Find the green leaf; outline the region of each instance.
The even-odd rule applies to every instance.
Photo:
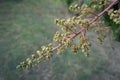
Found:
[[[85,0],[85,4],[89,5],[90,4],[90,0]]]

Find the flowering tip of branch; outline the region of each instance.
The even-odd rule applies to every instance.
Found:
[[[104,4],[105,5],[103,6],[108,5],[103,11],[97,14],[95,12],[91,12],[96,10],[96,8],[95,7],[93,11],[93,6],[89,6],[85,4],[81,6],[75,5],[76,6],[71,6],[68,8],[72,11],[76,11],[75,12],[80,14],[79,16],[75,16],[71,18],[65,19],[56,19],[55,22],[61,29],[61,31],[57,31],[54,36],[53,39],[54,42],[58,44],[55,48],[52,44],[53,43],[48,44],[47,46],[43,46],[41,47],[41,51],[38,50],[36,53],[36,54],[31,55],[31,57],[26,59],[27,60],[19,63],[21,64],[17,66],[17,68],[28,69],[29,69],[37,65],[43,60],[50,60],[53,56],[53,51],[57,50],[57,54],[61,55],[60,54],[67,48],[69,48],[71,49],[73,53],[78,54],[79,52],[80,51],[84,53],[86,55],[84,56],[89,56],[90,52],[90,48],[92,44],[89,38],[86,34],[87,34],[86,32],[90,30],[95,31],[97,35],[97,38],[100,43],[103,43],[104,40],[107,35],[108,30],[106,27],[102,27],[99,25],[105,25],[102,20],[97,20],[100,18],[104,15],[105,12],[108,12],[108,15],[110,15],[110,19],[114,19],[113,20],[116,24],[120,24],[120,10],[115,10],[111,9],[112,6],[119,2],[119,0],[115,0],[110,4],[109,5],[107,4],[103,1],[103,3],[99,4],[99,0],[95,0],[96,1],[96,5],[99,6]],[[80,42],[75,42],[75,38]],[[106,1],[108,0],[104,0]],[[98,6],[97,8],[99,8]]]

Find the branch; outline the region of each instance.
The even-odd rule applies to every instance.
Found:
[[[90,24],[92,24],[94,22],[106,12],[113,6],[120,1],[118,0],[114,0],[110,5],[101,12],[94,18],[91,20]]]
[[[88,22],[89,25],[98,20],[105,12],[109,11],[110,8],[120,1],[120,0],[114,0],[110,5],[97,15],[93,18],[91,18],[89,24]],[[78,36],[79,34],[83,34],[84,37],[84,34],[82,33],[85,33],[87,29],[86,28],[80,27],[80,30],[78,32],[74,33],[68,37],[67,36],[66,41],[68,41],[72,40]],[[65,45],[65,42],[60,42],[62,43],[58,44],[58,46],[50,48],[52,50],[49,52],[52,52],[64,45]],[[45,55],[47,57],[50,57],[46,55],[48,55],[48,53],[47,52],[43,54],[43,56],[41,56],[37,59],[43,59]],[[32,63],[31,60],[27,63],[30,64]],[[35,58],[35,56],[32,57]],[[25,66],[24,64],[23,67]],[[71,29],[70,28],[70,30],[71,30]],[[22,62],[22,64],[23,64],[23,63]]]
[[[106,12],[113,6],[120,1],[118,0],[114,0],[110,5],[101,12],[96,16],[95,17],[91,19],[89,24],[91,24],[97,20],[99,19],[97,18],[99,18]],[[66,40],[71,40],[75,38],[77,36],[85,29],[83,28],[81,28],[80,31],[79,31],[75,34],[74,34],[69,38]],[[53,51],[57,49],[63,45],[65,44],[63,43],[61,44],[60,44],[54,48],[53,47]]]

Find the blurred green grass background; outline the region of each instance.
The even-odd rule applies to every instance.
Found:
[[[68,12],[66,4],[61,2],[61,0],[0,0],[0,80],[107,80],[106,76],[108,73],[107,69],[108,65],[108,61],[100,56],[99,52],[93,50],[92,56],[91,56],[87,58],[81,53],[77,55],[72,54],[69,50],[68,50],[61,55],[60,56],[56,56],[50,61],[45,63],[41,63],[39,66],[28,71],[22,71],[16,70],[16,66],[18,65],[20,61],[24,60],[31,55],[31,54],[36,52],[36,50],[40,49],[40,46],[45,45],[46,45],[51,42],[52,42],[52,38],[54,34],[58,29],[54,23],[54,19],[59,18],[67,17],[70,16]],[[113,80],[112,77],[111,80]]]

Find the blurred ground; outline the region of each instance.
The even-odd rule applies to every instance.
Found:
[[[60,56],[56,56],[50,61],[49,62],[40,64],[39,66],[29,71],[20,71],[16,70],[16,67],[18,63],[28,57],[37,50],[40,49],[40,46],[45,45],[52,41],[53,34],[58,30],[58,29],[54,23],[54,19],[68,17],[69,15],[67,11],[67,7],[59,0],[20,0],[22,1],[16,0],[0,0],[0,80],[119,80],[120,78],[120,48],[120,43],[112,40],[110,40],[111,34],[106,40],[104,45],[98,45],[95,41],[94,37],[95,37],[94,33],[90,32],[89,35],[93,40],[94,45],[92,47],[92,51],[91,56],[87,58],[81,53],[77,55],[74,55],[68,50],[63,54]]]

